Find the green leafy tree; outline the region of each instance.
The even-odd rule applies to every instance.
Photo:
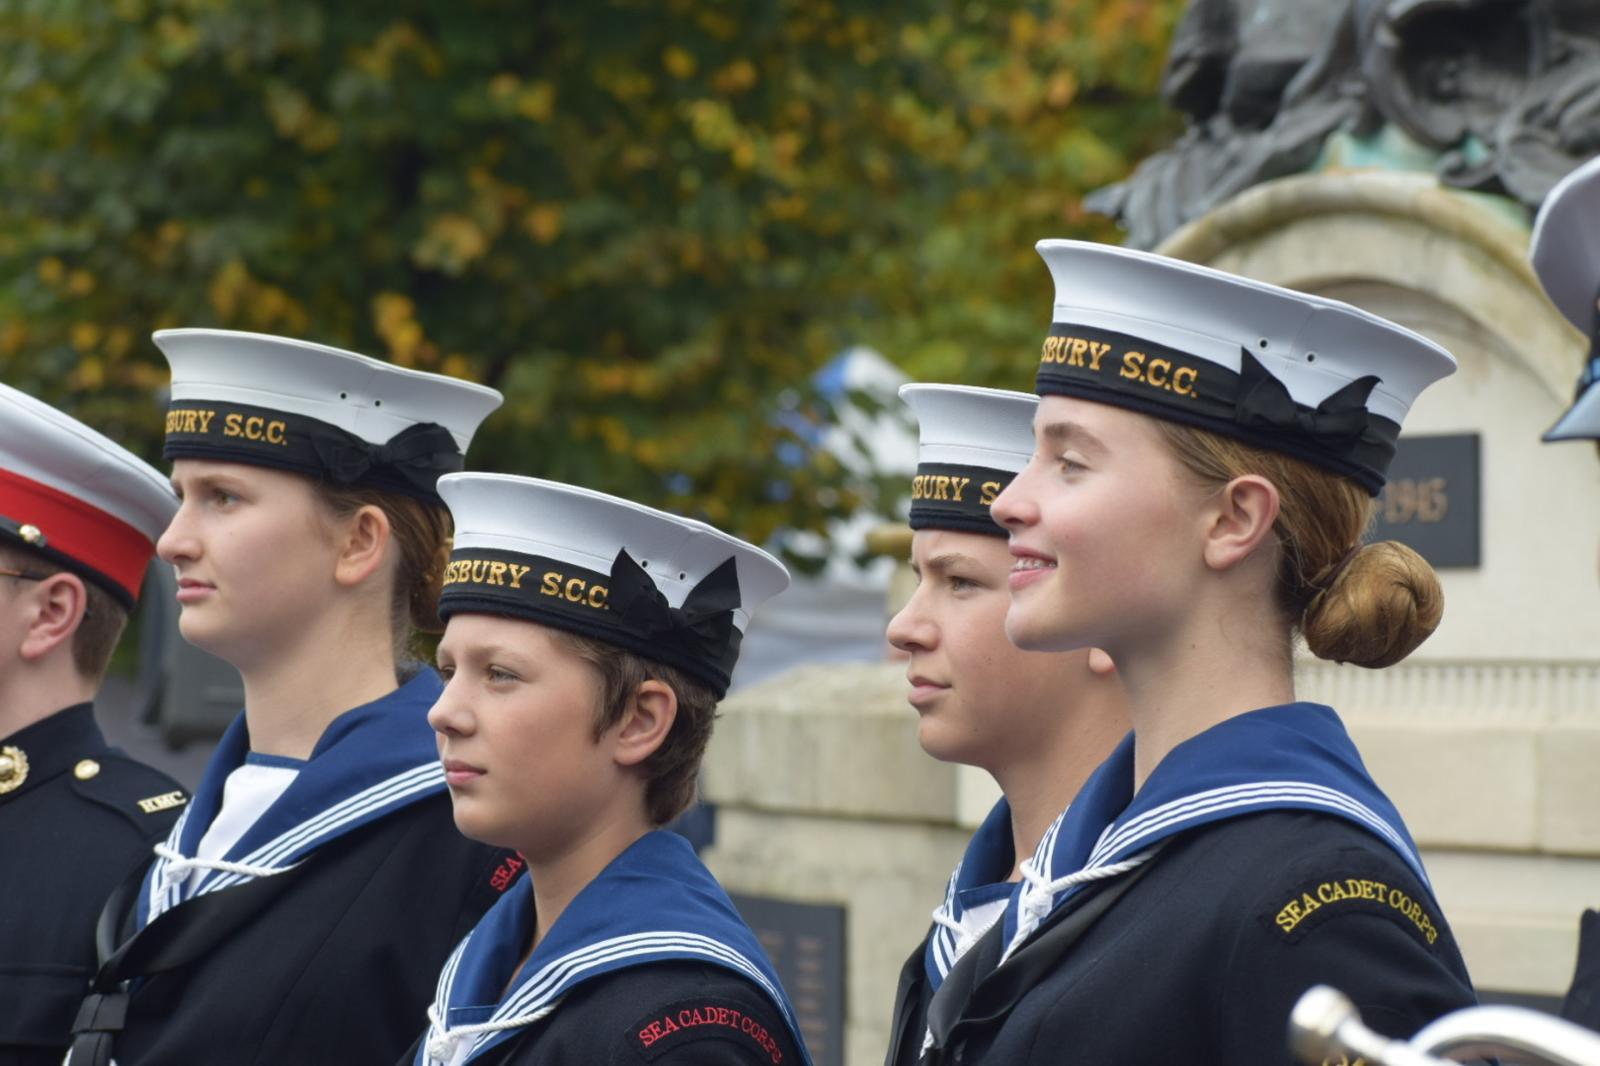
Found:
[[[623,0],[577,4],[428,0],[343,4],[290,0],[9,0],[0,3],[0,366],[4,380],[63,404],[152,457],[159,451],[156,395],[166,376],[148,333],[166,326],[214,326],[303,336],[495,385],[509,397],[473,449],[472,465],[573,481],[706,518],[760,540],[780,528],[821,530],[829,518],[886,499],[806,443],[805,427],[829,416],[806,382],[838,350],[871,343],[917,377],[1027,387],[1051,292],[1030,246],[1041,236],[1115,237],[1105,223],[1082,215],[1081,194],[1120,177],[1176,128],[1153,92],[1180,0],[880,4],[863,0]]]

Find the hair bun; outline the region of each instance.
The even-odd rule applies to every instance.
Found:
[[[1443,591],[1432,566],[1412,549],[1395,541],[1383,541],[1364,546],[1352,554],[1334,576],[1330,585],[1309,602],[1300,626],[1310,651],[1318,658],[1370,668],[1387,667],[1402,660],[1431,635],[1442,619]]]

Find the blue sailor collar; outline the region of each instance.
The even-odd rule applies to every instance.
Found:
[[[928,939],[924,954],[924,967],[930,990],[937,990],[952,967],[1001,915],[992,913],[994,904],[1007,900],[1014,887],[1007,879],[1016,865],[1010,804],[1003,798],[992,809],[969,842],[962,860],[951,874],[944,899],[933,915],[934,929]]]
[[[386,696],[341,714],[331,722],[291,785],[217,863],[194,859],[198,846],[220,809],[227,777],[249,757],[249,740],[243,713],[234,720],[224,734],[184,815],[174,826],[146,877],[138,903],[139,928],[188,898],[285,871],[323,845],[396,810],[445,790],[434,733],[425,716],[443,689],[436,672],[425,668]],[[183,876],[199,868],[199,877]]]
[[[429,1012],[430,1028],[414,1060],[415,1066],[439,1066],[450,1061],[459,1042],[468,1041],[467,1063],[549,1016],[574,986],[626,967],[687,959],[727,968],[755,983],[781,1011],[805,1066],[811,1066],[794,1011],[767,956],[722,889],[680,835],[655,830],[634,843],[579,892],[513,978],[513,969],[531,939],[535,917],[531,878],[520,878],[490,909],[445,962]]]
[[[1136,795],[1133,791],[1134,741],[1131,733],[1091,777],[1068,809],[1046,833],[1033,857],[1024,863],[1024,877],[1007,904],[1004,929],[1006,958],[1021,945],[1050,913],[1075,896],[1082,885],[1117,875],[1141,863],[1171,837],[1196,827],[1234,817],[1276,809],[1308,810],[1338,816],[1369,832],[1394,850],[1425,885],[1430,885],[1417,850],[1397,810],[1371,778],[1337,714],[1329,706],[1300,702],[1253,711],[1227,720],[1177,746],[1159,764]]]

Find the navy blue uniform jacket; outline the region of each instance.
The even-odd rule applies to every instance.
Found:
[[[66,708],[0,742],[21,752],[28,762],[27,775],[9,791],[0,792],[0,839],[5,872],[0,878],[0,1066],[58,1066],[68,1044],[71,1024],[96,965],[95,926],[102,907],[114,888],[149,857],[151,845],[167,834],[187,798],[174,780],[109,746],[94,720],[91,704]]]
[[[1053,944],[1048,931],[1117,886],[1116,879],[1063,905],[1005,964],[996,969],[1001,943],[994,930],[969,951],[934,996],[928,1014],[945,1039],[919,1060],[920,1038],[903,1042],[896,1062],[1004,1066],[1085,1064],[1219,1066],[1289,1064],[1286,1037],[1289,1013],[1301,992],[1326,982],[1351,996],[1369,1025],[1388,1036],[1408,1037],[1431,1019],[1476,1002],[1461,955],[1431,893],[1390,847],[1341,818],[1296,811],[1270,811],[1213,823],[1175,837],[1065,949]]]

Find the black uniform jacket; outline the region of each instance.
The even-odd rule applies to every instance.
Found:
[[[920,1061],[913,1043],[897,1061],[1002,1066],[1085,1064],[1255,1065],[1291,1063],[1286,1041],[1288,1013],[1301,993],[1316,983],[1330,984],[1350,996],[1369,1025],[1388,1036],[1407,1036],[1442,1014],[1476,1002],[1462,958],[1431,894],[1397,855],[1372,835],[1332,815],[1279,810],[1212,823],[1171,838],[1151,862],[1063,905],[998,969],[1001,942],[998,925],[953,968],[927,1010],[939,1043]],[[1097,910],[1096,899],[1109,905],[1064,945],[1058,935]]]
[[[890,1025],[890,1042],[885,1060],[886,1066],[917,1062],[927,1024],[927,1014],[931,993],[926,971],[925,958],[929,938],[934,934],[931,926],[929,932],[906,961],[900,971]]]
[[[0,741],[0,748],[11,748],[11,769],[0,788],[0,818],[0,1008],[0,1066],[59,1065],[69,1040],[70,1025],[96,964],[94,924],[111,890],[148,857],[151,844],[165,836],[187,798],[175,781],[108,745],[95,722],[91,704],[71,706]]]
[[[1589,909],[1584,912],[1580,921],[1580,938],[1574,977],[1561,1009],[1561,1017],[1595,1030],[1600,1030],[1600,911]]]
[[[197,960],[134,982],[123,1031],[114,1038],[113,1055],[119,1066],[251,1066],[392,1064],[425,1017],[439,969],[455,946],[523,866],[514,854],[467,840],[454,827],[449,796],[441,792],[397,810],[321,848],[295,869],[195,898],[159,916],[139,936],[154,934],[165,924],[189,927],[232,893],[255,893],[242,914],[234,907],[204,933],[211,946]]]
[[[575,986],[548,1020],[472,1059],[472,1066],[786,1066],[802,1062],[779,1010],[757,985],[721,966],[674,960],[625,968]],[[412,1066],[418,1047],[416,1043],[397,1066]]]

